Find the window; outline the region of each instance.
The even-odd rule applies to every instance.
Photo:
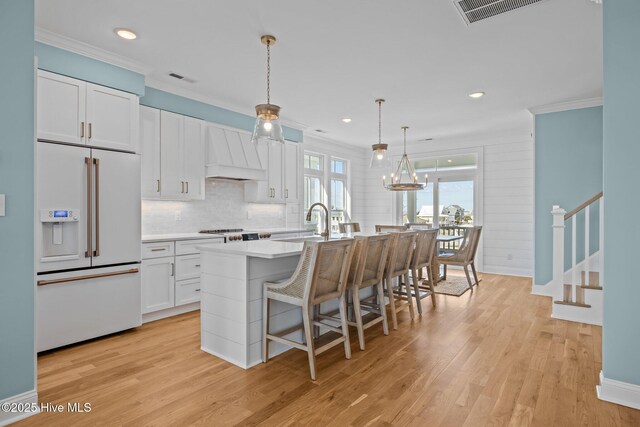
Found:
[[[348,185],[349,181],[348,170],[348,160],[307,152],[304,156],[304,212],[305,216],[311,204],[318,202],[325,203],[330,212],[330,224],[332,233],[339,233],[338,223],[348,222],[349,198]],[[322,228],[323,218],[320,210],[315,210],[312,215],[311,222],[318,225],[318,232]]]
[[[331,158],[331,164],[330,187],[330,204],[329,208],[331,212],[331,230],[334,234],[339,232],[339,223],[347,222],[347,194],[347,183],[348,179],[347,172],[348,163],[345,159]]]
[[[324,156],[305,153],[304,158],[304,216],[312,204],[324,201],[324,179],[323,168]],[[312,215],[311,222],[320,225],[321,221],[320,212],[316,210]]]

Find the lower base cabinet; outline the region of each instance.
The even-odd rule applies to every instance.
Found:
[[[224,243],[222,238],[181,241],[165,241],[141,244],[143,256],[141,273],[142,291],[141,305],[142,315],[167,310],[166,316],[153,316],[152,320],[179,314],[179,309],[174,313],[168,310],[194,303],[200,302],[200,254],[195,246]]]
[[[175,293],[174,284],[174,272],[175,266],[174,261],[174,257],[163,257],[165,258],[147,259],[142,259],[141,281],[142,285],[142,313],[144,314],[155,311],[174,307],[174,297]]]

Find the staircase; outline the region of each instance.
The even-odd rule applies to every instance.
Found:
[[[604,269],[603,257],[604,221],[604,212],[603,193],[599,193],[568,213],[559,206],[554,206],[551,212],[553,219],[553,278],[551,282],[543,287],[534,287],[533,293],[552,296],[553,300],[552,317],[560,319],[598,325],[602,325],[603,297],[603,284],[602,280]],[[599,220],[598,229],[600,250],[594,254],[590,254],[591,226],[591,206],[599,200]],[[571,267],[565,271],[565,232],[571,232]],[[584,238],[584,256],[582,261],[578,263],[577,241],[580,233]],[[577,218],[580,212],[584,212],[584,230],[579,230]],[[570,227],[566,227],[566,223],[570,223]]]

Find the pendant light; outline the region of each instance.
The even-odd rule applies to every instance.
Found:
[[[271,46],[275,44],[276,38],[271,35],[262,35],[261,42],[267,46],[267,104],[259,104],[255,106],[257,117],[251,141],[255,144],[264,141],[276,142],[284,144],[284,139],[282,129],[279,118],[280,110],[279,106],[270,103],[270,56]]]
[[[424,189],[428,181],[428,175],[425,175],[425,179],[424,183],[418,181],[418,177],[408,158],[406,151],[406,135],[408,127],[405,126],[401,128],[404,134],[404,148],[403,155],[396,170],[392,172],[389,181],[383,175],[383,186],[390,191],[415,191]]]
[[[378,105],[378,113],[379,118],[378,129],[378,143],[372,145],[372,154],[370,164],[370,168],[374,168],[376,169],[389,167],[389,160],[387,151],[388,145],[382,143],[381,136],[381,104],[386,101],[383,99],[376,99],[375,101]]]

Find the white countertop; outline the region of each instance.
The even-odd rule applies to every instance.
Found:
[[[197,233],[186,233],[168,234],[146,235],[142,235],[142,243],[158,242],[163,241],[195,240],[198,239],[221,239],[222,237],[218,235],[207,234]]]
[[[228,254],[241,255],[249,257],[272,259],[298,255],[302,252],[303,246],[303,242],[288,242],[268,240],[258,240],[254,241],[247,241],[233,242],[222,245],[200,246],[196,247],[202,252],[210,252]]]

